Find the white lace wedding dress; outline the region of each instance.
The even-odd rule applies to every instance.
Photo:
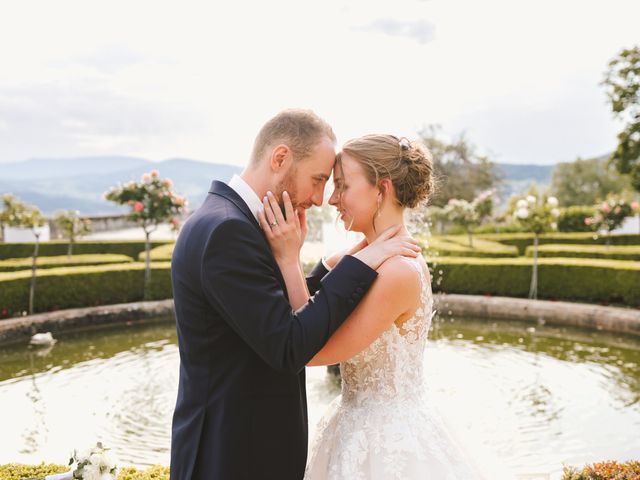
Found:
[[[411,318],[398,327],[395,323],[362,352],[340,365],[342,380],[342,394],[334,400],[317,426],[316,435],[311,448],[304,479],[309,480],[350,480],[429,479],[438,480],[461,479],[467,480],[484,478],[448,431],[429,400],[423,376],[423,356],[429,328],[433,314],[433,299],[428,276],[420,259],[406,259],[415,267],[421,283],[421,306]]]

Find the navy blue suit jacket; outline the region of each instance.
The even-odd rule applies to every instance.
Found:
[[[185,223],[175,245],[171,269],[180,357],[179,389],[172,425],[171,480],[204,479],[238,480],[261,479],[300,480],[303,476],[307,454],[308,431],[304,365],[316,354],[355,307],[375,279],[376,272],[352,256],[345,256],[329,274],[319,263],[307,280],[311,293],[316,293],[306,305],[294,313],[288,301],[285,284],[265,236],[248,207],[236,192],[224,183],[214,181],[205,202]]]

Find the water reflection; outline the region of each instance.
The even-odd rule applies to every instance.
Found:
[[[565,462],[575,464],[611,458],[622,460],[639,456],[640,444],[636,432],[640,430],[640,339],[607,333],[518,322],[446,318],[435,319],[425,357],[428,382],[437,406],[473,448],[489,447],[518,472],[552,472]],[[60,335],[57,345],[45,350],[18,344],[0,349],[0,423],[4,429],[0,441],[0,463],[52,461],[65,462],[73,448],[80,448],[101,440],[113,447],[124,464],[168,463],[170,425],[177,387],[178,359],[174,324],[166,318],[145,324]],[[307,369],[311,429],[328,403],[339,393],[339,384],[321,368]]]

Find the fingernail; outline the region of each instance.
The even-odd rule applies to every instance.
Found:
[[[267,194],[268,196],[272,196],[273,195],[271,191],[268,191]]]
[[[284,195],[288,196],[288,192],[286,191],[283,192],[283,197]]]

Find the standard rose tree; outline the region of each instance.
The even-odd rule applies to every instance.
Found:
[[[129,218],[134,221],[143,228],[145,235],[145,261],[144,298],[148,300],[150,276],[150,234],[155,231],[160,224],[169,223],[175,230],[178,226],[180,216],[184,213],[187,203],[186,199],[171,190],[173,185],[170,179],[161,179],[157,170],[144,174],[139,182],[131,181],[125,184],[114,187],[104,194],[104,198],[121,205],[128,205],[130,209]]]
[[[54,217],[54,221],[62,230],[65,236],[69,241],[67,255],[71,257],[72,253],[73,245],[77,239],[91,232],[91,220],[81,218],[77,210],[70,210],[68,211],[57,211]]]

